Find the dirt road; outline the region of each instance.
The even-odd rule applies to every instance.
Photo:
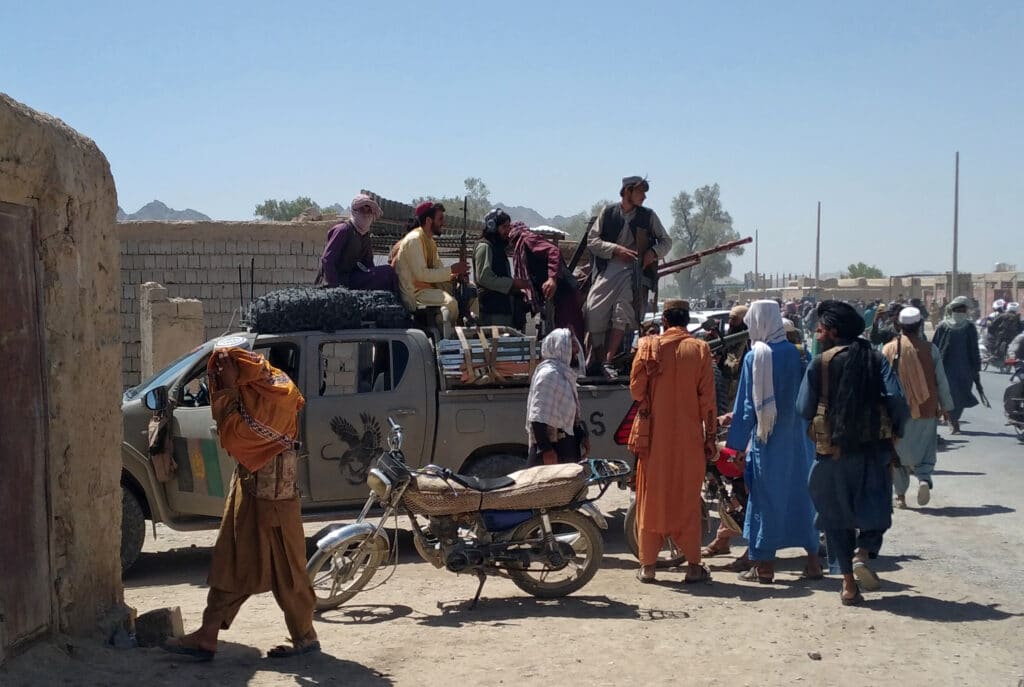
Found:
[[[154,649],[117,650],[75,641],[70,652],[52,645],[37,648],[0,673],[3,685],[356,685],[424,684],[521,685],[582,684],[763,685],[824,684],[855,685],[1016,685],[1024,675],[1024,554],[1020,548],[1024,503],[1024,447],[1009,435],[998,410],[975,409],[966,413],[965,433],[941,453],[932,502],[926,507],[897,512],[877,567],[884,585],[862,608],[841,607],[836,577],[809,583],[796,579],[802,565],[799,551],[784,551],[775,585],[740,583],[732,573],[716,572],[712,584],[682,586],[680,572],[662,573],[658,585],[641,586],[633,577],[637,563],[626,551],[621,531],[625,494],[612,492],[601,505],[612,517],[603,569],[580,594],[557,602],[528,598],[508,581],[490,580],[477,610],[463,609],[475,590],[475,578],[442,572],[419,560],[407,535],[400,538],[401,558],[388,583],[358,596],[352,604],[318,618],[324,655],[275,661],[261,657],[261,652],[284,639],[284,624],[270,594],[251,599],[227,633],[214,663],[193,665]],[[158,540],[149,540],[139,564],[126,579],[126,602],[140,610],[180,604],[188,630],[198,625],[205,598],[205,572],[214,533],[177,533],[161,528]],[[984,380],[992,398],[1001,397],[1006,377],[985,373]]]

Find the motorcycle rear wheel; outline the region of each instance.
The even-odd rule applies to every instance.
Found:
[[[363,589],[383,563],[387,561],[389,552],[386,540],[379,535],[368,541],[369,533],[359,533],[338,542],[326,550],[318,549],[307,563],[306,570],[316,598],[316,610],[321,611],[337,608],[352,598]]]
[[[656,563],[656,569],[667,569],[681,566],[686,563],[686,558],[670,538],[666,537]],[[634,498],[626,512],[623,525],[626,544],[633,556],[639,559],[639,551],[636,527],[636,502]],[[702,544],[708,544],[714,539],[714,535],[717,530],[717,518],[711,518],[707,502],[702,500]]]
[[[566,596],[585,586],[596,574],[603,560],[604,546],[601,532],[591,519],[575,511],[562,510],[548,513],[556,540],[571,547],[574,553],[573,557],[563,569],[523,570],[509,569],[508,574],[515,585],[532,596],[540,598],[557,598]],[[524,542],[533,542],[535,546],[542,545],[543,532],[541,516],[537,515],[518,526],[511,536],[511,541]]]

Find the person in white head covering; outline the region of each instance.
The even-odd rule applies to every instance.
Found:
[[[541,343],[542,361],[534,372],[527,400],[527,430],[529,450],[529,466],[579,461],[590,450],[586,430],[581,420],[577,383],[577,378],[583,358],[583,347],[568,328],[554,329]]]
[[[739,386],[726,446],[746,454],[745,481],[750,492],[743,533],[750,543],[749,557],[754,567],[739,576],[744,580],[771,583],[774,575],[774,561],[778,548],[803,547],[808,552],[804,577],[816,579],[823,575],[818,555],[819,537],[814,524],[814,510],[808,488],[808,476],[814,460],[814,450],[806,433],[806,421],[796,414],[796,401],[802,378],[803,366],[795,346],[787,341],[780,309],[776,301],[760,300],[752,304],[744,319],[749,330],[752,349],[743,360]]]
[[[390,265],[374,265],[371,226],[383,213],[377,202],[367,194],[357,194],[351,202],[351,218],[332,227],[329,232],[321,260],[321,272],[316,283],[322,283],[329,287],[341,286],[359,290],[386,290],[398,293],[399,287],[396,274]]]
[[[903,438],[894,445],[901,464],[893,470],[893,483],[899,507],[906,508],[905,494],[909,487],[909,476],[912,472],[919,481],[917,500],[921,506],[928,504],[933,485],[932,476],[937,456],[937,419],[954,407],[939,348],[934,344],[924,341],[920,334],[923,323],[922,313],[916,308],[908,307],[901,311],[899,317],[901,335],[883,347],[883,352],[900,382],[912,416],[905,422]]]

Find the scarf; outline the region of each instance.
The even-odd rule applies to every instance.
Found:
[[[351,205],[351,217],[352,223],[356,230],[360,235],[364,235],[368,233],[373,222],[381,217],[383,213],[376,201],[366,194],[358,194],[353,199]],[[361,209],[364,210],[370,210],[369,214],[356,212]]]
[[[576,380],[577,374],[571,366],[574,349],[583,349],[568,328],[554,330],[544,338],[541,348],[542,362],[537,366],[531,384],[527,401],[527,432],[531,432],[531,424],[535,422],[544,423],[572,435],[576,420],[580,413],[580,407]]]
[[[920,357],[921,352],[914,343],[924,343],[912,339],[904,334],[898,338],[888,343],[883,348],[883,353],[893,366],[898,354],[898,363],[897,375],[902,387],[913,418],[918,419],[922,418],[922,407],[930,398],[930,394],[927,381]],[[931,344],[922,344],[929,347]]]
[[[539,307],[543,300],[534,287],[532,277],[529,272],[528,257],[529,248],[526,234],[532,230],[523,222],[517,221],[512,223],[509,235],[509,242],[513,249],[513,278],[524,280],[530,283],[530,287],[525,291],[526,301],[531,313],[539,312]]]
[[[293,448],[298,434],[297,417],[304,404],[304,399],[297,387],[285,373],[272,366],[263,356],[234,346],[225,351],[235,362],[239,371],[237,383],[240,423],[218,423],[218,433],[222,447],[243,466],[254,473],[283,451]],[[211,390],[220,391],[214,387],[216,361],[219,353],[226,349],[215,349],[208,362],[208,377],[211,381]]]
[[[771,300],[759,300],[752,304],[744,318],[744,323],[748,326],[753,352],[752,375],[752,394],[757,420],[756,437],[763,443],[767,441],[775,426],[777,415],[773,381],[773,354],[769,343],[778,343],[786,340],[785,329],[778,304]]]

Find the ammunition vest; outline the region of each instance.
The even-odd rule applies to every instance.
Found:
[[[815,450],[818,455],[827,456],[838,458],[841,453],[840,448],[833,444],[832,428],[827,416],[829,404],[830,383],[829,378],[829,365],[833,358],[849,346],[843,345],[834,347],[821,354],[821,384],[818,404],[815,415],[808,428],[808,435],[815,445]],[[869,443],[876,440],[887,440],[893,438],[893,431],[891,419],[885,406],[881,404],[880,413],[880,429],[878,438],[868,437],[863,437],[863,443]]]

